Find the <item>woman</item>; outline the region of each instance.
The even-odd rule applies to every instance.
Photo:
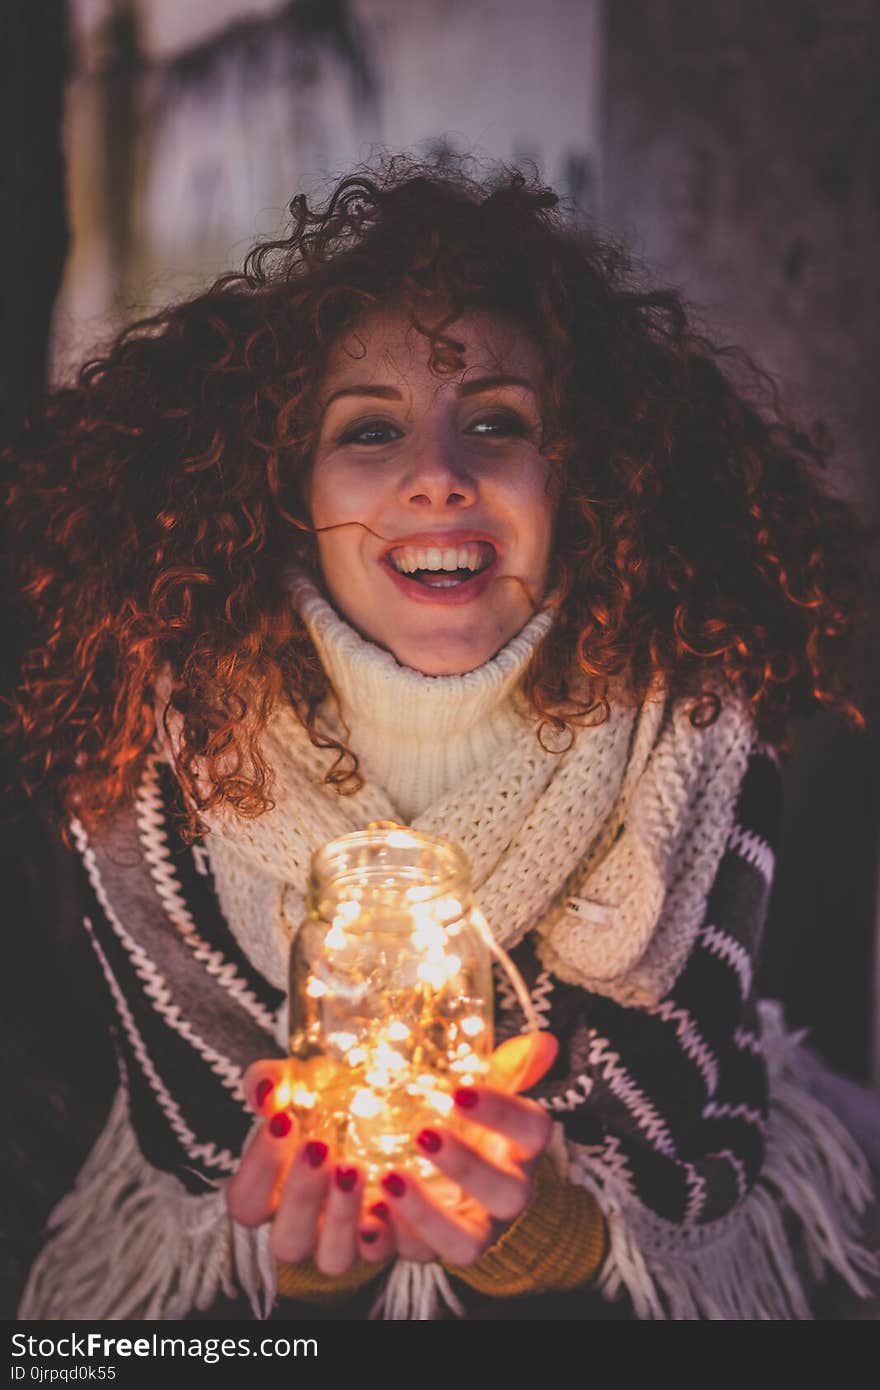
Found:
[[[556,196],[513,173],[492,189],[395,160],[380,176],[345,178],[317,213],[296,198],[290,239],[256,248],[244,272],[130,330],[49,404],[11,492],[23,588],[36,634],[14,696],[26,778],[49,778],[82,869],[83,919],[112,996],[123,1083],[106,1128],[32,1273],[22,1309],[27,1316],[180,1316],[246,1295],[253,1310],[330,1306],[330,1315],[503,1315],[507,1299],[561,1290],[567,1316],[606,1316],[587,1289],[624,1294],[624,1316],[808,1317],[811,1280],[828,1264],[861,1292],[872,1263],[857,1234],[870,1183],[849,1135],[798,1085],[799,1050],[752,994],[752,965],[766,909],[778,817],[778,764],[792,715],[835,704],[862,724],[837,669],[858,611],[862,529],[817,479],[822,447],[743,398],[671,294],[639,292],[620,254],[561,223]],[[413,1149],[460,1183],[465,1201],[446,1206],[406,1167],[384,1175],[382,1201],[366,1200],[363,1173],[299,1138],[279,1095],[284,965],[314,849],[376,819],[444,833],[465,846],[492,930],[518,961],[545,1029],[525,1040],[517,1004],[499,986],[500,1046],[487,1082],[456,1095],[466,1135],[438,1126],[413,1134]]]

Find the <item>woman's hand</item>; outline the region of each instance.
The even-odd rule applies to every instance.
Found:
[[[422,1262],[438,1258],[462,1267],[474,1263],[529,1203],[533,1169],[550,1138],[552,1122],[544,1108],[515,1094],[532,1086],[552,1065],[559,1047],[554,1037],[546,1032],[513,1038],[494,1051],[486,1083],[460,1089],[455,1095],[456,1130],[434,1125],[416,1135],[416,1147],[450,1182],[446,1195],[410,1172],[393,1171],[382,1178],[399,1253],[404,1258]]]
[[[486,1082],[457,1092],[455,1113],[463,1123],[457,1131],[438,1125],[414,1135],[414,1153],[428,1158],[449,1183],[425,1183],[411,1169],[396,1170],[383,1176],[384,1199],[365,1204],[365,1176],[357,1167],[336,1164],[324,1143],[299,1141],[292,1118],[283,1106],[292,1063],[284,1060],[258,1062],[248,1069],[243,1082],[248,1106],[267,1120],[255,1134],[227,1191],[227,1208],[234,1219],[250,1227],[272,1220],[271,1248],[278,1259],[295,1263],[312,1256],[318,1269],[328,1276],[344,1274],[360,1256],[378,1264],[396,1251],[403,1257],[421,1262],[441,1258],[458,1265],[472,1264],[529,1203],[531,1171],[549,1139],[552,1121],[542,1107],[515,1094],[532,1086],[554,1062],[558,1046],[551,1035],[539,1032],[509,1040],[494,1052]]]

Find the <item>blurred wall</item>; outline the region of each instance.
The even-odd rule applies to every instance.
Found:
[[[821,415],[829,424],[840,448],[830,482],[876,520],[880,514],[878,357],[880,353],[880,108],[880,8],[875,0],[797,0],[627,0],[606,5],[603,219],[696,304],[716,341],[741,344],[773,371],[794,414],[806,423]],[[872,1049],[880,1081],[880,1035],[871,1000],[880,998],[876,959],[878,832],[880,815],[880,610],[870,631],[860,634],[860,656],[872,725],[868,738],[854,737],[837,718],[821,716],[798,727],[797,755],[785,769],[785,820],[764,963],[764,988],[787,999],[794,1022],[814,1025],[814,1039],[839,1066],[865,1072]]]
[[[599,0],[460,0],[293,0],[186,0],[70,0],[75,70],[68,91],[66,134],[73,246],[55,322],[54,376],[63,378],[114,325],[200,286],[240,263],[256,236],[279,233],[292,195],[348,171],[378,146],[435,156],[447,149],[473,151],[488,161],[533,159],[553,185],[587,211],[594,207],[599,184]]]

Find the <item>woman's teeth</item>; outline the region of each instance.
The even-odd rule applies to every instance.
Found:
[[[401,547],[390,552],[389,558],[394,567],[400,572],[414,577],[435,587],[443,587],[462,582],[471,574],[485,569],[494,557],[494,549],[489,544],[480,542],[456,547]]]

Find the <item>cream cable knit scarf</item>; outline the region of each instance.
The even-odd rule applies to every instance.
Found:
[[[466,849],[472,863],[477,897],[500,944],[509,950],[533,929],[541,933],[543,962],[563,979],[629,1004],[654,1004],[668,991],[687,956],[701,924],[706,898],[732,825],[738,789],[757,734],[745,699],[727,690],[716,724],[699,730],[688,721],[689,703],[656,696],[638,708],[614,700],[606,723],[581,729],[567,752],[545,752],[513,688],[553,616],[541,612],[490,663],[464,676],[428,677],[398,665],[388,653],[358,637],[306,579],[292,582],[292,592],[335,685],[342,717],[350,717],[367,774],[386,769],[399,797],[369,778],[355,795],[343,796],[322,781],[334,755],[312,745],[291,706],[278,707],[265,732],[264,753],[274,772],[273,809],[252,821],[223,810],[208,816],[207,845],[222,907],[243,948],[274,985],[284,988],[289,935],[302,918],[310,856],[326,841],[380,819],[407,820],[418,830],[447,835]],[[399,749],[416,750],[420,739],[429,749],[414,764],[437,795],[409,819],[403,809],[420,789],[406,773]],[[459,745],[454,759],[441,757],[444,739]],[[452,785],[457,760],[463,775]]]

